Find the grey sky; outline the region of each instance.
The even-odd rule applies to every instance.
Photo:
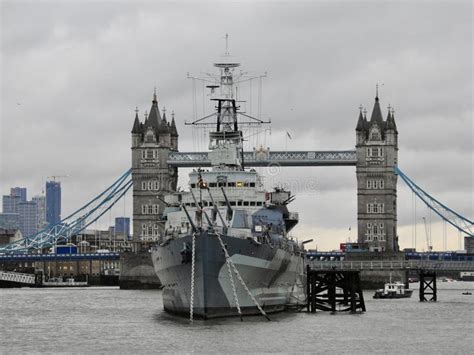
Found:
[[[230,50],[242,63],[244,69],[257,73],[269,72],[264,84],[262,113],[273,120],[272,135],[265,140],[272,150],[285,149],[285,130],[294,138],[286,143],[289,150],[353,149],[355,142],[355,128],[360,103],[372,111],[376,82],[385,84],[379,89],[382,107],[394,104],[399,136],[399,163],[402,170],[439,199],[466,216],[473,217],[472,24],[472,2],[437,2],[236,2],[228,5],[223,2],[157,2],[1,1],[1,100],[0,193],[6,194],[10,186],[27,186],[30,195],[40,192],[46,176],[69,174],[63,182],[63,214],[79,207],[130,166],[130,133],[136,105],[143,112],[149,109],[154,85],[158,88],[159,105],[175,111],[180,137],[180,151],[198,148],[183,120],[192,120],[191,82],[185,76],[212,70],[212,64],[224,50],[223,34],[230,33]],[[356,196],[354,167],[282,169],[280,176],[266,178],[273,183],[288,181],[300,192],[292,208],[300,212],[301,224],[295,233],[302,238],[315,237],[323,249],[335,248],[348,237],[348,227],[353,226],[352,237],[356,236]],[[399,222],[402,248],[411,246],[411,193],[399,182]],[[309,180],[316,182],[316,192],[299,188]],[[452,229],[451,247],[457,248],[457,234]],[[187,182],[184,169],[180,175],[180,184]],[[124,214],[122,204],[113,214]],[[419,205],[419,215],[426,212]]]

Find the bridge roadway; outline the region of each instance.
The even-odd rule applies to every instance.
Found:
[[[332,269],[339,270],[375,271],[406,270],[444,271],[470,271],[474,272],[474,261],[456,261],[434,260],[420,260],[370,261],[354,261],[336,260],[328,261],[308,260],[307,263],[313,270],[328,270]]]
[[[299,166],[355,166],[357,161],[356,150],[328,151],[281,151],[255,150],[244,152],[244,166],[249,167],[282,166],[282,167]],[[207,152],[170,152],[167,162],[170,166],[182,168],[185,167],[210,167],[211,165]]]
[[[43,262],[52,261],[70,261],[93,260],[120,260],[120,253],[112,252],[110,253],[91,253],[69,254],[10,254],[0,255],[0,262],[24,262],[45,261]]]

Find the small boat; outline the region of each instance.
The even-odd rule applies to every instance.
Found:
[[[68,278],[64,281],[62,277],[57,277],[59,278],[51,278],[47,281],[43,280],[42,285],[42,287],[88,287],[88,281],[83,282],[79,281],[76,281],[72,278]]]
[[[468,291],[464,291],[466,292],[462,292],[462,295],[472,295],[472,293]]]
[[[385,284],[383,289],[379,289],[375,291],[373,298],[375,299],[394,298],[410,298],[414,290],[407,289],[403,283],[399,282],[393,282],[389,281],[391,282]]]

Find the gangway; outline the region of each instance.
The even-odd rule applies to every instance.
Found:
[[[23,273],[13,272],[0,271],[0,281],[7,281],[22,284],[31,285],[35,285],[36,283],[36,277],[35,275]]]

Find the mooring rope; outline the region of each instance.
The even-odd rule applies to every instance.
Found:
[[[192,236],[192,252],[191,273],[191,278],[190,299],[190,320],[192,323],[193,319],[194,301],[194,291],[195,271],[195,233],[193,233]]]
[[[232,268],[237,277],[245,290],[262,315],[266,317],[266,319],[270,321],[270,319],[248,288],[232,260],[231,260],[227,250],[219,234],[217,232],[216,235],[220,243],[225,255],[226,260]]]

